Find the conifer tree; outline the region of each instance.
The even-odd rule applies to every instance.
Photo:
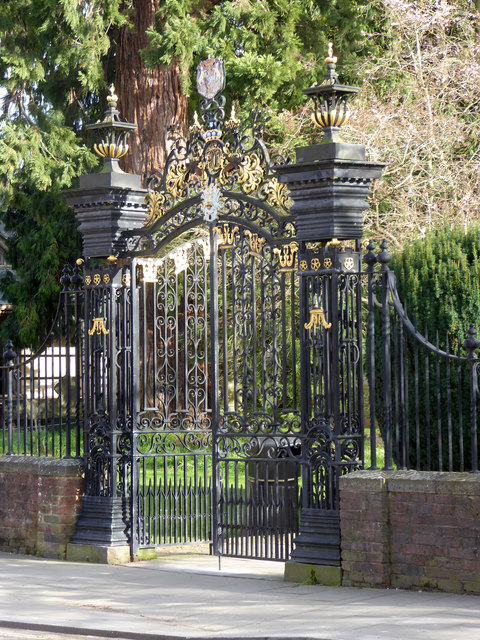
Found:
[[[72,215],[59,192],[70,186],[77,175],[89,172],[96,162],[79,135],[83,123],[95,113],[95,94],[104,87],[104,61],[110,48],[109,25],[121,22],[117,0],[108,0],[80,3],[76,0],[14,0],[0,5],[0,56],[1,84],[5,92],[0,112],[0,213],[6,229],[11,234],[7,259],[15,271],[15,277],[7,276],[2,283],[3,293],[13,305],[13,312],[3,329],[3,337],[13,338],[18,344],[36,344],[47,328],[56,305],[57,295],[60,288],[58,281],[63,264],[79,256],[81,244]]]

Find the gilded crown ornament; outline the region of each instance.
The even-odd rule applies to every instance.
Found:
[[[117,107],[118,96],[115,93],[115,88],[113,84],[109,87],[109,93],[107,97],[107,108],[102,119],[93,124],[86,125],[86,129],[95,132],[99,140],[93,147],[96,154],[104,159],[105,163],[105,170],[121,171],[118,167],[118,160],[127,153],[129,147],[126,141],[131,131],[136,129],[136,124],[124,122],[120,119]]]
[[[339,130],[350,119],[350,109],[348,103],[349,98],[358,92],[358,87],[341,84],[338,80],[338,74],[336,70],[337,57],[333,55],[333,45],[330,41],[328,48],[328,54],[325,60],[327,70],[320,82],[302,91],[314,100],[314,111],[312,115],[312,120],[325,133],[322,142],[335,142],[340,141]]]

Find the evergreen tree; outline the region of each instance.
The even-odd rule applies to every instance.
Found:
[[[77,175],[90,171],[97,161],[87,149],[78,133],[95,112],[94,93],[101,91],[104,85],[104,61],[110,46],[108,26],[121,21],[117,0],[102,0],[80,3],[76,0],[16,0],[0,4],[0,57],[1,83],[6,92],[0,112],[0,213],[6,229],[11,235],[7,259],[16,272],[16,277],[7,276],[2,283],[2,289],[13,306],[13,313],[3,328],[3,337],[13,338],[18,344],[35,344],[48,327],[60,287],[58,280],[64,263],[78,257],[81,245],[72,214],[66,207],[60,192],[70,186]]]

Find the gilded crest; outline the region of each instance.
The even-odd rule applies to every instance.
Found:
[[[200,63],[197,67],[197,89],[200,95],[206,99],[211,100],[223,90],[225,86],[225,73],[223,60],[219,58],[208,58]]]

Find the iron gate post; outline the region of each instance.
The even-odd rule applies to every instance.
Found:
[[[107,101],[108,107],[102,120],[86,127],[98,134],[99,140],[93,149],[103,160],[103,168],[97,173],[80,176],[78,187],[64,192],[66,203],[74,209],[83,243],[83,254],[86,264],[84,281],[85,299],[84,307],[86,352],[85,361],[81,363],[84,379],[84,428],[83,451],[85,470],[85,491],[81,513],[72,541],[67,550],[67,558],[74,560],[87,558],[92,561],[112,563],[128,561],[130,557],[128,489],[126,479],[128,472],[128,450],[131,445],[130,421],[131,401],[129,371],[131,364],[131,325],[127,301],[129,288],[124,279],[128,268],[115,265],[115,258],[124,248],[121,239],[121,233],[141,226],[146,217],[145,190],[141,184],[141,176],[124,173],[119,166],[119,160],[127,151],[126,137],[137,125],[121,121],[116,107],[117,99],[112,85]]]
[[[287,563],[286,576],[294,577],[299,574],[297,563],[312,565],[321,582],[339,584],[341,579],[339,496],[338,483],[340,475],[362,467],[364,454],[363,431],[363,377],[361,319],[361,240],[363,229],[363,212],[368,208],[367,201],[373,180],[380,178],[383,164],[367,162],[364,145],[341,142],[339,128],[349,117],[348,98],[359,89],[339,83],[331,47],[326,61],[327,71],[321,83],[303,91],[315,101],[314,119],[325,134],[321,143],[296,149],[296,163],[276,168],[279,181],[287,185],[293,204],[291,210],[296,219],[300,289],[300,315],[301,398],[303,487],[299,534],[294,541],[295,548],[291,555],[293,563]],[[344,248],[341,241],[355,241],[352,247]],[[327,568],[318,574],[320,564]]]

